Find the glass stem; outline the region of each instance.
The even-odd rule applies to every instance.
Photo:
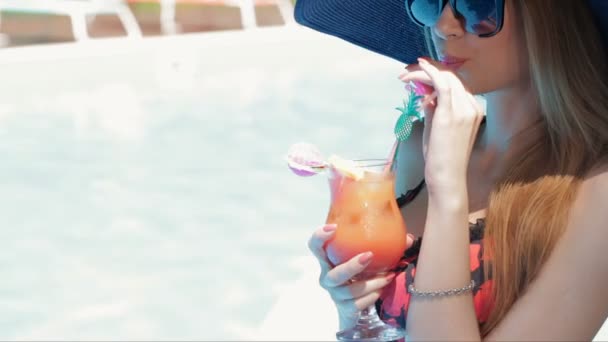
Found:
[[[375,305],[371,305],[360,312],[358,320],[356,324],[357,325],[359,325],[367,327],[378,325],[382,325],[383,323],[379,317],[376,310]]]
[[[396,341],[405,338],[405,331],[401,328],[385,324],[379,317],[376,311],[375,304],[359,312],[359,317],[356,323],[352,328],[340,331],[336,334],[336,338],[340,341],[366,341],[368,342],[375,341],[379,342],[384,341]]]

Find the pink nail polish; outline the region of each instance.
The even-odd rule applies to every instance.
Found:
[[[366,252],[360,256],[358,260],[361,265],[366,265],[371,261],[373,257],[373,253],[371,252]]]
[[[337,224],[328,224],[324,226],[323,229],[326,232],[332,232],[336,230],[337,228]]]

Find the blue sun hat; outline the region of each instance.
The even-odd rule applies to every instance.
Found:
[[[409,0],[297,0],[294,14],[296,21],[302,25],[327,34],[338,37],[349,42],[375,52],[408,64],[415,63],[418,57],[433,55],[430,48],[426,43],[424,29],[412,20],[408,15],[405,3]],[[605,46],[608,46],[608,0],[586,0],[595,16],[595,20],[603,38]],[[437,6],[437,0],[422,2],[423,6]]]

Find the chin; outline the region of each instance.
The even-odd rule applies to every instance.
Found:
[[[465,73],[460,73],[458,74],[464,86],[471,94],[476,95],[482,95],[497,90],[497,88],[488,83],[486,80],[477,79],[469,74]]]
[[[474,79],[470,77],[470,75],[464,72],[456,72],[456,74],[461,81],[465,88],[470,92],[475,95],[478,94],[479,84]]]

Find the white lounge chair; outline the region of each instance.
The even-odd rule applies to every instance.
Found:
[[[0,0],[0,11],[13,11],[50,14],[65,15],[69,16],[71,21],[73,34],[76,41],[81,41],[90,39],[87,28],[87,23],[97,15],[104,14],[113,14],[118,16],[124,27],[128,37],[133,38],[138,38],[143,36],[135,17],[126,3],[121,0]]]
[[[229,6],[240,7],[242,28],[249,29],[257,27],[255,8],[256,4],[262,4],[273,3],[277,5],[283,19],[286,24],[294,24],[293,13],[293,5],[291,0],[184,0],[184,2],[192,2],[204,4],[206,3],[215,4],[221,4]],[[161,7],[161,29],[164,34],[173,34],[178,32],[178,26],[175,20],[175,10],[176,4],[181,0],[159,0]]]

